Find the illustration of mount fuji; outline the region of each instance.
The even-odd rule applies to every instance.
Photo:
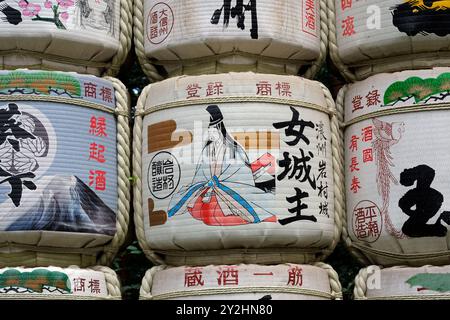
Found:
[[[103,234],[113,236],[116,231],[116,217],[115,212],[111,209],[99,198],[95,192],[76,176],[45,176],[36,182],[37,188],[35,191],[28,190],[23,192],[22,203],[19,207],[15,207],[9,200],[0,204],[0,230],[5,231],[21,231],[40,230]]]

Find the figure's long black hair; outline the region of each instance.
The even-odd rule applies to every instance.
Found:
[[[243,160],[247,166],[250,166],[250,163],[247,154],[244,149],[227,131],[227,130],[223,120],[217,124],[213,125],[210,125],[209,128],[212,127],[216,128],[222,135],[222,142],[226,145],[230,147],[231,147],[232,152],[231,153],[231,157],[232,159],[236,159],[236,154],[238,153],[244,156]],[[206,143],[205,147],[209,146],[214,141],[211,141],[208,136],[208,140]],[[241,152],[236,152],[239,150]]]

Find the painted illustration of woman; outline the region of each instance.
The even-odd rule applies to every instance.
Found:
[[[212,226],[231,226],[265,222],[277,222],[276,216],[265,209],[274,199],[273,194],[264,191],[256,187],[248,157],[243,147],[232,137],[228,133],[225,126],[222,113],[217,105],[211,105],[206,108],[210,115],[210,122],[208,128],[208,138],[202,151],[192,183],[173,195],[169,205],[168,216],[171,217],[188,212],[196,219]]]

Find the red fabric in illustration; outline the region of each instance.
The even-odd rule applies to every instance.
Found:
[[[222,210],[218,202],[215,194],[212,195],[208,203],[204,203],[203,200],[204,196],[209,189],[205,189],[197,199],[194,204],[193,208],[188,208],[189,212],[194,218],[203,222],[207,225],[214,226],[231,226],[242,225],[252,223],[248,221],[243,219],[239,216],[235,215],[225,215]],[[277,222],[276,216],[273,216],[263,221],[264,222]]]
[[[269,154],[271,153],[266,153],[255,161],[251,163],[251,168],[252,172],[256,172],[258,170],[263,167],[265,167],[271,164],[271,168],[267,170],[268,174],[275,175],[276,165],[276,160],[273,155]]]

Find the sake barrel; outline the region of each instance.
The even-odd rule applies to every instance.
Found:
[[[126,57],[131,45],[132,0],[21,0],[17,1],[9,0],[1,0],[0,5],[1,26],[0,31],[0,69],[15,69],[20,68],[71,71],[99,75],[105,72],[112,75],[116,74]]]
[[[124,86],[114,78],[100,78],[72,73],[18,70],[16,71],[0,71],[0,266],[67,266],[75,263],[81,266],[95,265],[97,260],[108,264],[123,241],[127,230],[129,203],[129,163],[128,116],[127,96]]]
[[[22,267],[6,268],[0,269],[0,300],[108,300],[112,299],[117,300],[121,300],[121,295],[119,279],[114,271],[109,268],[102,266],[98,266],[87,268],[80,268],[76,266],[71,266],[67,268],[51,267],[24,268]]]
[[[160,79],[157,70],[150,63],[163,67],[162,75],[167,73],[171,76],[208,74],[235,71],[253,71],[261,73],[296,74],[300,70],[310,78],[317,72],[326,56],[328,29],[326,23],[326,0],[290,0],[286,1],[252,0],[247,2],[226,0],[205,1],[197,0],[188,1],[176,0],[139,0],[134,2],[134,22],[136,51],[144,70],[151,79]]]
[[[330,13],[336,12],[330,16],[330,52],[334,62],[348,79],[353,80],[366,78],[371,75],[384,72],[390,72],[441,66],[448,66],[450,62],[450,1],[400,0],[386,0],[382,1],[366,0],[355,1],[349,0],[330,0],[328,5],[336,7]]]
[[[450,224],[449,211],[450,182],[446,164],[449,160],[450,154],[445,147],[450,140],[447,119],[450,115],[448,109],[450,105],[450,68],[437,68],[428,70],[406,71],[397,73],[377,75],[348,86],[341,91],[337,108],[345,108],[346,129],[345,134],[345,153],[347,220],[344,237],[350,246],[366,256],[365,262],[384,266],[403,265],[445,264],[450,262],[450,257],[448,224]]]
[[[138,103],[134,131],[135,220],[138,239],[142,248],[153,261],[173,265],[193,265],[254,263],[275,264],[285,262],[301,263],[323,259],[334,248],[340,232],[341,225],[335,204],[333,160],[339,149],[331,147],[339,140],[334,133],[338,131],[333,102],[327,89],[317,82],[297,77],[247,73],[176,77],[150,85],[142,93]]]
[[[178,267],[157,266],[147,271],[142,283],[140,294],[140,300],[331,300],[342,300],[342,290],[338,275],[331,266],[322,263],[315,265],[284,264],[271,266],[253,265],[211,265],[203,267],[182,266]]]
[[[373,265],[361,270],[355,280],[354,298],[358,300],[427,300],[450,299],[450,266],[439,266],[405,267],[395,267],[383,269]]]

